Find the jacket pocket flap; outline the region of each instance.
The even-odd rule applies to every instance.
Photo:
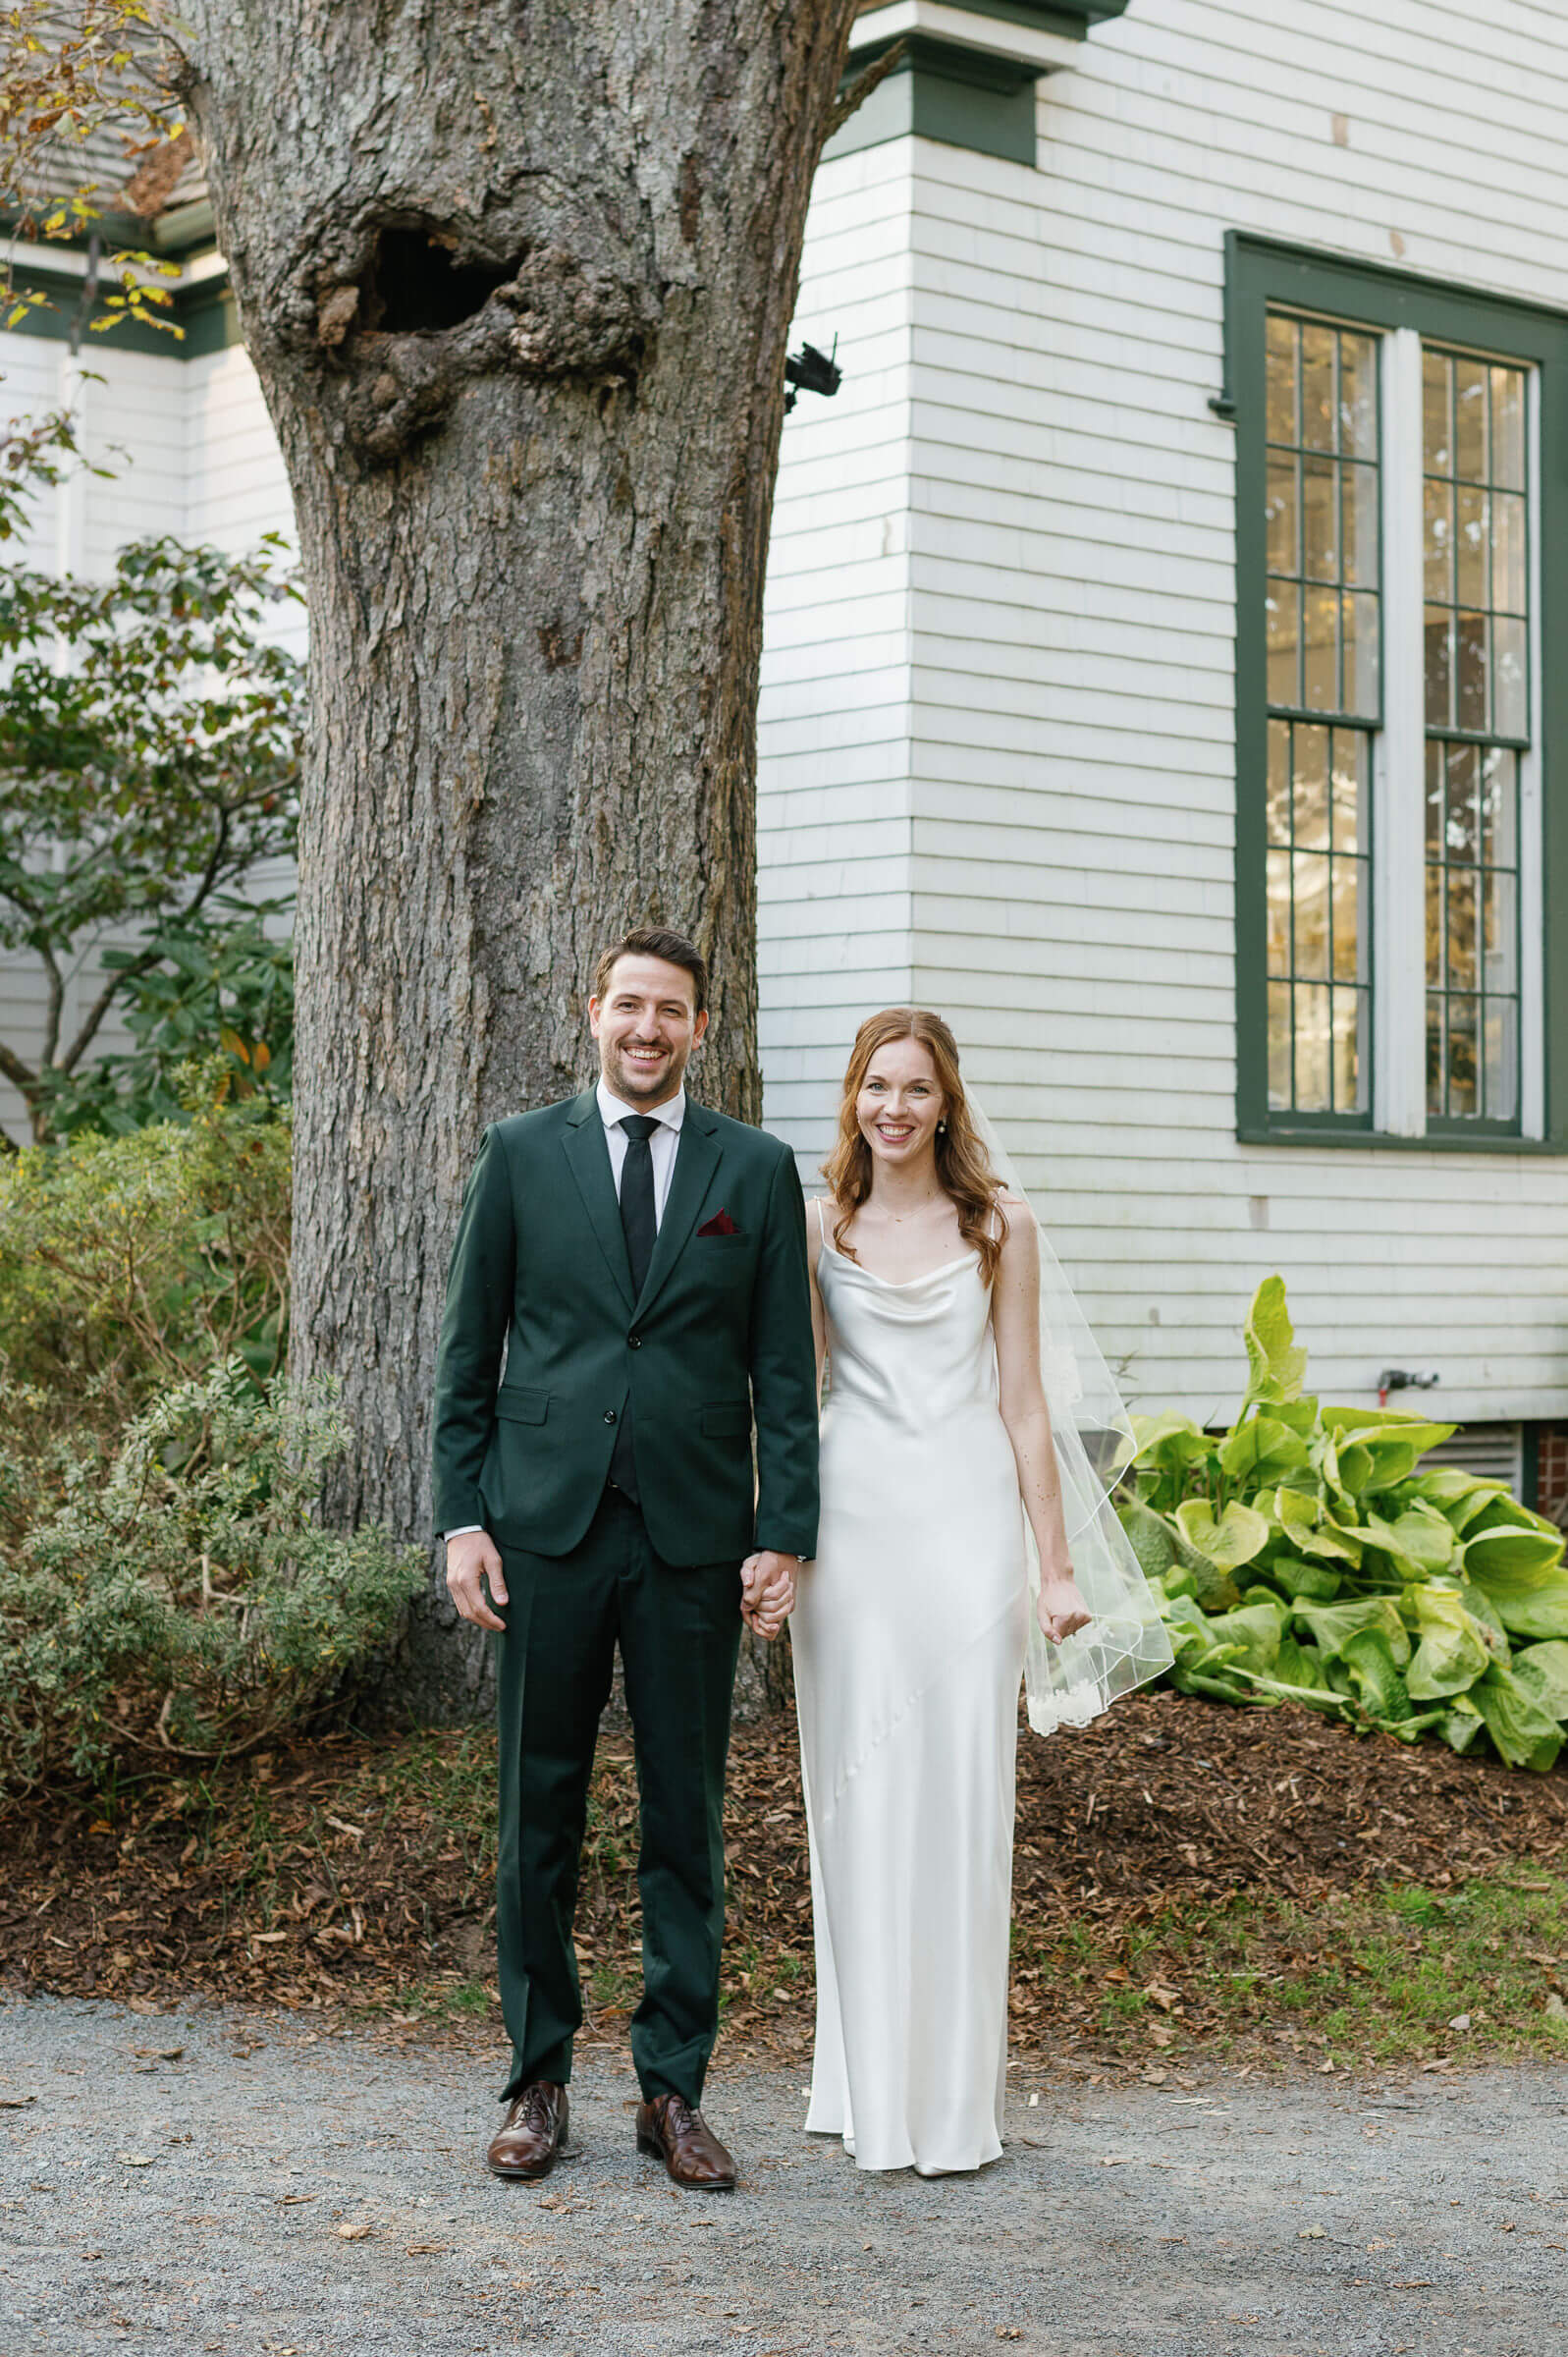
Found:
[[[494,1412],[497,1418],[530,1424],[540,1424],[546,1420],[549,1398],[548,1393],[525,1387],[506,1385],[499,1390],[495,1399]]]
[[[703,1433],[717,1437],[743,1437],[748,1435],[751,1427],[751,1413],[749,1401],[709,1404],[702,1408],[700,1421]]]

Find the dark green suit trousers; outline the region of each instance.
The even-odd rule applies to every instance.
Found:
[[[497,1930],[503,2010],[514,2054],[504,2102],[534,2080],[569,2081],[573,2036],[583,2018],[572,1928],[595,1732],[610,1687],[618,1640],[634,1736],[641,1808],[638,1877],[642,1907],[644,1995],[631,2023],[631,2053],[645,2099],[671,2092],[697,2106],[717,2030],[725,1898],[723,1793],[740,1618],[738,1562],[672,1566],[654,1551],[639,1508],[608,1488],[583,1539],[564,1557],[504,1548],[507,1633],[498,1638],[500,1845]]]

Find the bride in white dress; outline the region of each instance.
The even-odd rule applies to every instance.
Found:
[[[1170,1660],[1152,1601],[1123,1543],[1099,1479],[1054,1434],[1042,1369],[1042,1241],[1027,1202],[1000,1181],[995,1152],[969,1113],[951,1032],[939,1015],[896,1008],[862,1024],[846,1073],[838,1146],[824,1170],[831,1191],[807,1210],[817,1345],[831,1376],[822,1424],[820,1552],[801,1571],[792,1624],[815,1929],[818,2022],[807,2130],[838,2134],[862,2169],[976,2170],[1001,2153],[1018,1693],[1032,1642],[1031,1717],[1040,1727],[1087,1718]],[[1075,1578],[1073,1541],[1081,1532],[1096,1570],[1089,1597]],[[1046,1352],[1068,1353],[1046,1325]],[[1084,1390],[1074,1363],[1068,1401]]]

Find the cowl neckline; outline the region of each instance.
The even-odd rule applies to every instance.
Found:
[[[883,1278],[824,1239],[821,1248],[842,1266],[890,1291],[906,1291],[928,1283],[940,1276],[949,1275],[967,1263],[978,1262],[980,1254],[973,1248],[909,1280],[895,1281]]]

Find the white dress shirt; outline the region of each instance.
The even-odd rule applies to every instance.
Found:
[[[625,1116],[648,1112],[658,1125],[648,1139],[652,1165],[656,1230],[662,1222],[674,1170],[687,1101],[682,1087],[673,1097],[655,1108],[640,1108],[617,1098],[602,1076],[597,1084],[596,1097],[605,1131],[618,1202],[628,1138],[620,1124]]]
[[[620,1124],[624,1116],[650,1110],[657,1124],[648,1141],[652,1165],[656,1231],[662,1222],[674,1170],[686,1104],[683,1087],[666,1102],[652,1109],[640,1109],[618,1098],[601,1076],[595,1093],[604,1127],[618,1202],[628,1138]],[[459,1526],[442,1534],[447,1540],[483,1526]]]

